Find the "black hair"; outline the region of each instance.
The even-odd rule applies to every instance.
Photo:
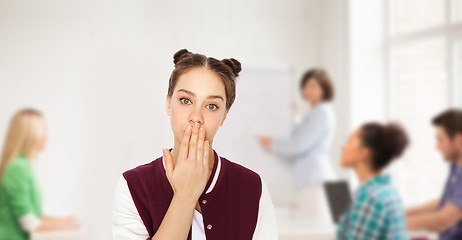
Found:
[[[395,123],[392,123],[384,125],[379,123],[366,123],[361,128],[361,143],[371,151],[371,166],[375,171],[379,171],[386,167],[393,159],[400,157],[408,145],[409,143],[409,139],[404,129],[399,125]]]

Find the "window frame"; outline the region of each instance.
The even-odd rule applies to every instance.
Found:
[[[447,64],[446,68],[448,80],[448,99],[449,107],[462,107],[462,11],[457,21],[457,0],[446,0],[446,16],[443,25],[406,33],[394,33],[394,17],[393,13],[394,7],[394,0],[385,2],[384,27],[385,34],[384,45],[385,79],[387,79],[386,88],[386,118],[390,120],[398,118],[395,107],[397,103],[393,97],[396,84],[395,64],[393,60],[394,52],[401,46],[440,37],[445,39],[446,43],[446,50]],[[407,171],[404,163],[398,160],[397,164],[393,164],[389,171],[394,176],[393,181],[401,193],[405,192],[406,185],[404,176]]]

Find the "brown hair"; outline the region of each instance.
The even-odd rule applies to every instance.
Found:
[[[329,101],[333,100],[334,96],[334,87],[332,83],[331,79],[329,75],[324,69],[318,68],[314,68],[309,70],[302,76],[300,84],[300,89],[303,89],[308,81],[312,79],[315,79],[320,85],[323,91],[323,100]]]
[[[392,123],[384,125],[379,123],[367,123],[362,126],[360,136],[362,144],[371,151],[371,165],[373,170],[380,171],[390,163],[394,159],[402,155],[409,143],[409,139],[404,129],[399,125],[395,123]]]
[[[232,105],[235,99],[236,94],[235,85],[236,78],[241,70],[241,66],[240,62],[233,58],[218,60],[214,58],[205,56],[201,54],[189,52],[187,49],[181,49],[174,54],[174,69],[169,80],[168,95],[172,96],[179,76],[194,68],[205,68],[210,70],[217,74],[218,76],[223,82],[225,86],[226,98],[226,109],[229,109]]]
[[[462,110],[460,109],[449,109],[440,114],[433,118],[432,122],[434,126],[438,126],[442,127],[451,139],[457,134],[457,133],[462,134]]]

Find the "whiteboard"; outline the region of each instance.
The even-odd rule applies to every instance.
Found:
[[[236,82],[236,99],[223,125],[218,132],[214,139],[213,146],[218,153],[231,161],[238,163],[259,173],[267,184],[275,204],[285,205],[290,203],[293,187],[293,183],[291,166],[279,156],[268,152],[261,147],[256,136],[269,136],[275,138],[284,138],[288,136],[292,127],[291,88],[291,76],[289,66],[276,64],[260,65],[249,65],[243,64],[243,69]]]

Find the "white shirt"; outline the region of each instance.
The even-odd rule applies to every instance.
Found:
[[[288,138],[282,139],[275,139],[270,149],[277,153],[281,154],[293,164],[294,176],[294,181],[297,188],[313,185],[319,185],[326,181],[334,180],[336,177],[329,157],[330,147],[332,141],[335,128],[335,114],[329,102],[322,102],[316,106],[313,110],[306,115],[300,123],[295,126]]]
[[[112,230],[114,240],[145,240],[149,238],[148,232],[137,210],[125,179],[122,175],[117,184],[113,207]],[[274,209],[266,184],[262,181],[262,193],[260,199],[258,216],[256,228],[253,236],[253,240],[269,240],[278,239],[277,232],[277,226]],[[206,240],[206,238],[202,214],[195,210],[193,215],[191,232],[192,234],[192,240]],[[205,193],[210,193],[213,189],[217,181],[221,166],[221,157],[219,157],[217,168],[210,186]]]

